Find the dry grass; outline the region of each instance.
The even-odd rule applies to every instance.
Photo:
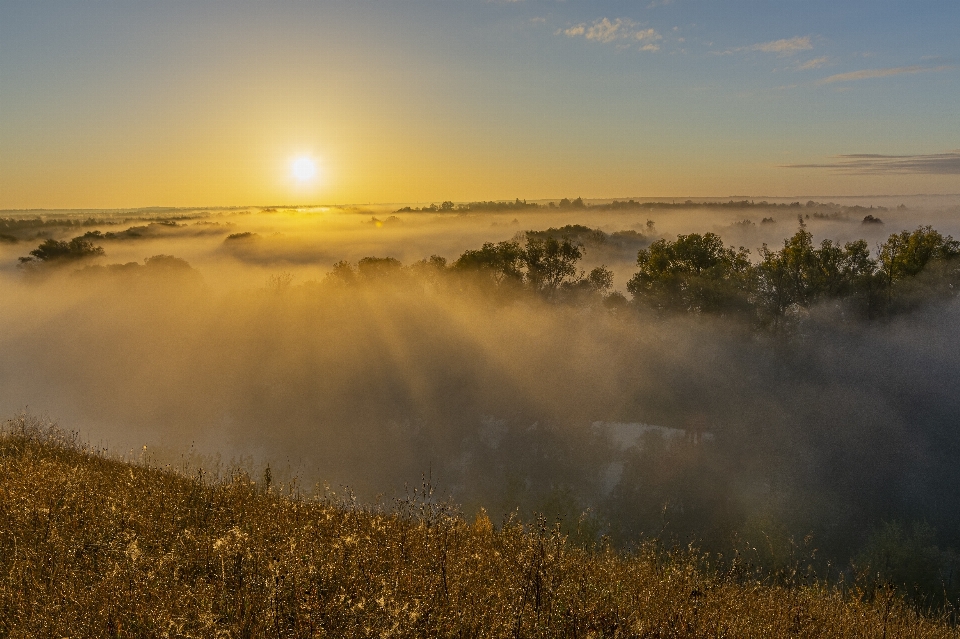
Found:
[[[25,416],[8,423],[0,441],[0,636],[27,637],[661,637],[958,637],[960,633],[945,624],[919,616],[895,596],[867,599],[816,584],[775,586],[704,569],[704,560],[689,552],[662,553],[652,544],[626,555],[603,547],[584,551],[551,529],[511,521],[495,528],[482,512],[472,523],[448,508],[417,499],[401,502],[390,512],[361,508],[330,496],[303,498],[277,487],[265,489],[242,474],[217,482],[110,459]]]

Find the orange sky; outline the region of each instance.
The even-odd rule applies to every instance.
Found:
[[[960,193],[960,128],[956,124],[958,43],[945,25],[960,23],[958,7],[921,8],[897,2],[806,3],[801,7],[758,10],[753,3],[665,3],[429,2],[275,3],[159,2],[144,6],[125,3],[3,3],[0,10],[0,208],[63,208],[393,202],[519,198]],[[317,161],[318,178],[303,184],[292,177],[291,162],[302,155]],[[871,159],[844,158],[856,154],[880,155]]]

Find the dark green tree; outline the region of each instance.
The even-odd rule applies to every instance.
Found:
[[[561,239],[548,237],[546,238],[529,238],[522,252],[522,259],[526,269],[526,279],[532,289],[539,292],[555,291],[566,283],[573,283],[578,279],[576,265],[583,255],[582,247],[565,238]]]
[[[861,240],[840,245],[828,239],[822,241],[819,247],[814,246],[812,236],[801,219],[797,234],[784,241],[783,247],[776,252],[765,245],[760,249],[760,261],[756,268],[756,302],[762,318],[776,325],[790,308],[807,308],[823,299],[857,297],[866,303],[868,312],[876,291],[876,262],[872,259],[866,242]]]
[[[466,251],[454,262],[453,267],[456,271],[467,273],[477,273],[489,277],[497,286],[507,282],[520,283],[523,279],[524,251],[520,244],[514,241],[504,241],[497,243],[484,243],[481,248]]]
[[[888,285],[904,278],[918,275],[931,260],[946,260],[960,256],[960,243],[949,236],[944,236],[929,226],[922,226],[912,232],[904,231],[891,235],[885,243],[879,247],[879,263],[881,273]]]
[[[658,240],[649,247],[638,252],[637,264],[640,270],[627,282],[627,288],[636,300],[649,302],[658,307],[697,312],[718,312],[742,308],[746,305],[750,284],[751,266],[746,248],[725,247],[720,237],[712,233],[679,235],[676,241]]]

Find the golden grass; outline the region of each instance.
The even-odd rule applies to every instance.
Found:
[[[959,637],[947,624],[920,616],[894,595],[868,599],[814,583],[781,587],[706,569],[704,559],[689,551],[665,553],[650,543],[629,554],[603,547],[584,549],[568,542],[557,530],[510,521],[496,528],[482,512],[471,522],[447,507],[416,499],[398,503],[392,511],[363,508],[333,497],[302,498],[280,488],[255,484],[244,473],[216,482],[115,460],[75,444],[61,433],[25,416],[10,421],[0,437],[0,637],[891,637]]]

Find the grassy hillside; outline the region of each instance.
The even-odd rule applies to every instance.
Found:
[[[0,440],[0,636],[21,637],[559,637],[957,637],[960,633],[940,622],[919,616],[893,594],[846,592],[798,579],[793,585],[776,585],[751,578],[746,570],[712,571],[706,558],[687,551],[666,553],[650,543],[627,555],[603,547],[583,549],[546,526],[524,526],[514,520],[494,527],[483,513],[468,521],[451,509],[422,498],[400,502],[390,511],[366,509],[333,497],[309,498],[242,474],[217,482],[114,460],[83,447],[61,432],[24,416],[7,423]]]

